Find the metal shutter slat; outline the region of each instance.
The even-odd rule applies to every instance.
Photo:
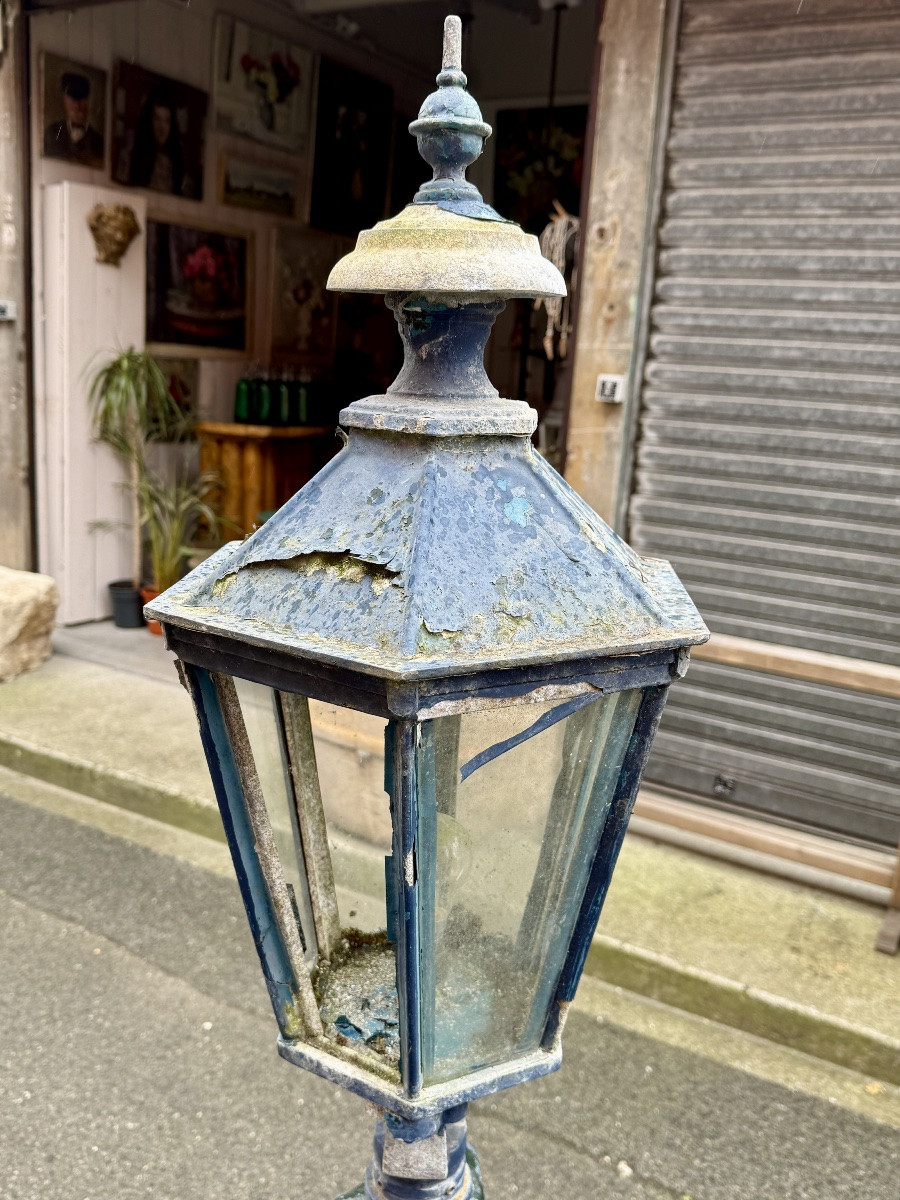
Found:
[[[715,632],[900,664],[900,97],[900,0],[821,0],[805,9],[768,0],[686,0],[682,12],[648,348],[628,533],[640,553],[670,558]],[[647,775],[655,784],[856,838],[890,842],[900,837],[900,728],[897,705],[888,700],[711,663],[698,663],[671,701]]]

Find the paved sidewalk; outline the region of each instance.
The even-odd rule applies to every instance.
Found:
[[[900,1084],[900,960],[874,953],[872,947],[882,912],[865,904],[785,882],[628,835],[587,967],[591,974],[610,983],[866,1073],[871,1078]],[[0,687],[0,764],[29,778],[68,789],[69,801],[48,800],[37,788],[29,795],[32,804],[76,806],[72,794],[106,802],[78,818],[108,824],[111,804],[205,836],[197,841],[207,858],[222,850],[208,839],[221,839],[221,829],[191,707],[161,642],[142,631],[125,631],[106,626],[59,632],[57,654],[39,670]]]
[[[234,881],[211,857],[202,869],[189,856],[202,839],[126,813],[112,813],[134,836],[115,836],[27,801],[4,797],[8,777],[0,781],[0,1141],[0,1195],[6,1200],[191,1200],[331,1200],[360,1181],[368,1157],[372,1119],[362,1102],[277,1058],[275,1028]],[[616,993],[588,981],[567,1025],[560,1073],[477,1103],[470,1111],[470,1132],[481,1156],[490,1200],[894,1200],[900,1103],[896,1089],[877,1088],[860,1076]],[[172,839],[167,854],[140,843],[160,836]],[[725,1059],[714,1051],[720,1038],[731,1039]],[[56,790],[29,780],[32,792]]]

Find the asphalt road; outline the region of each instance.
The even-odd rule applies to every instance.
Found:
[[[125,1200],[148,1196],[174,1200],[331,1200],[360,1181],[369,1154],[371,1118],[363,1103],[279,1060],[274,1049],[275,1028],[234,883],[184,862],[0,796],[0,1196],[5,1200]],[[895,1129],[712,1061],[574,1013],[565,1031],[565,1064],[557,1075],[481,1102],[470,1109],[470,1134],[482,1158],[488,1200],[605,1200],[900,1200],[900,1135]]]

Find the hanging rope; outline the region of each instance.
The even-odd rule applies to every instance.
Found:
[[[567,357],[568,339],[571,330],[570,315],[570,305],[575,283],[575,246],[570,244],[577,237],[580,225],[579,220],[567,212],[558,202],[553,200],[555,212],[541,234],[539,240],[542,253],[563,274],[567,284],[566,297],[541,298],[535,302],[536,310],[543,303],[547,313],[547,323],[543,341],[543,347],[548,360]]]

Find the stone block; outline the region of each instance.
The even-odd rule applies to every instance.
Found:
[[[6,681],[37,667],[51,655],[51,635],[59,602],[59,594],[55,581],[46,575],[0,567],[0,682]]]

